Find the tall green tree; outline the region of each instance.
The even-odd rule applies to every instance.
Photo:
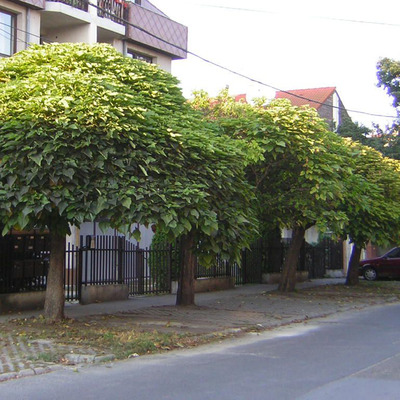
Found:
[[[300,249],[306,229],[316,224],[322,229],[339,227],[346,219],[345,214],[338,209],[344,194],[344,180],[351,172],[342,162],[341,153],[347,151],[342,139],[328,130],[326,125],[314,109],[294,107],[286,100],[273,101],[265,106],[262,99],[254,104],[237,103],[225,90],[215,99],[210,99],[205,92],[197,93],[193,103],[196,108],[202,110],[207,119],[215,122],[223,132],[235,138],[246,139],[248,151],[248,178],[256,188],[260,224],[266,231],[277,226],[292,229],[292,243],[284,263],[280,288],[283,292],[294,290],[296,281],[296,270]]]
[[[367,144],[368,145],[378,150],[388,157],[400,160],[400,108],[400,61],[387,58],[382,58],[377,64],[377,69],[378,87],[384,88],[393,101],[393,106],[397,112],[397,119],[393,121],[393,123],[383,128],[378,125],[374,126],[375,133],[371,137]]]
[[[370,141],[368,136],[372,133],[371,129],[361,124],[361,126],[358,122],[354,122],[349,118],[345,118],[339,127],[337,131],[338,134],[343,137],[347,137],[366,145]]]
[[[72,224],[78,226],[85,221],[102,220],[102,224],[128,233],[132,223],[155,223],[172,237],[183,235],[187,261],[193,261],[192,253],[196,251],[205,263],[217,252],[221,251],[233,257],[237,256],[240,247],[247,243],[254,226],[251,212],[252,191],[244,176],[244,155],[235,142],[215,131],[201,120],[184,99],[174,77],[155,66],[124,57],[109,45],[53,44],[32,47],[10,58],[0,60],[0,216],[6,233],[11,229],[48,228],[51,234],[51,254],[44,313],[49,320],[62,319],[64,302],[63,280],[64,242]],[[192,262],[182,275],[179,304],[190,304],[194,302]]]
[[[351,285],[358,285],[359,263],[362,249],[364,249],[369,241],[379,245],[385,245],[396,240],[400,233],[400,205],[398,201],[400,194],[400,165],[399,161],[384,157],[381,153],[374,149],[349,140],[348,145],[351,152],[351,158],[347,162],[352,165],[354,173],[348,178],[344,206],[344,211],[347,216],[347,222],[345,226],[345,232],[349,237],[353,245],[352,251],[349,263],[346,284]]]
[[[399,207],[398,202],[400,185],[399,178],[399,163],[396,159],[400,159],[400,154],[398,125],[396,121],[384,130],[375,124],[375,133],[357,143],[349,142],[353,156],[350,162],[353,164],[354,174],[348,186],[345,204],[345,211],[348,217],[348,222],[346,226],[346,232],[353,243],[352,253],[350,258],[346,283],[348,285],[356,285],[358,281],[358,268],[361,252],[369,241],[384,245],[397,239],[399,232]],[[378,61],[377,68],[378,86],[383,87],[391,98],[399,116],[400,94],[400,62],[387,58]],[[356,139],[361,139],[350,135]]]
[[[400,62],[389,58],[382,58],[377,64],[377,69],[378,87],[383,87],[387,91],[388,95],[392,97],[393,101],[393,106],[397,109],[400,105]]]

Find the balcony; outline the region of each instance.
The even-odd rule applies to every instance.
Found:
[[[92,42],[96,41],[112,43],[115,39],[126,39],[132,43],[136,43],[149,49],[162,53],[172,59],[183,59],[187,57],[187,50],[188,28],[172,20],[155,8],[146,8],[138,4],[124,0],[45,0],[45,8],[41,14],[41,36],[45,42]],[[97,35],[92,27],[97,24]],[[40,0],[24,0],[37,3]]]
[[[129,9],[128,20],[130,24],[127,27],[127,37],[132,41],[167,54],[173,59],[182,59],[187,57],[187,51],[188,28],[170,19],[163,15],[159,14],[133,3],[129,3]],[[157,39],[162,38],[163,40]]]
[[[99,17],[102,17],[110,19],[115,22],[125,25],[125,22],[128,18],[128,3],[123,0],[98,0],[98,6],[97,13]]]
[[[88,10],[88,1],[86,0],[47,0],[47,2],[55,2],[62,3],[87,12]]]
[[[16,0],[15,3],[35,9],[44,9],[45,4],[45,0]]]
[[[120,24],[124,24],[124,20],[128,19],[128,3],[123,0],[98,0],[97,3],[97,15],[100,17],[109,19]],[[52,2],[61,3],[86,12],[88,11],[88,6],[92,4],[95,5],[97,0],[92,0],[91,1],[85,0],[47,0],[47,2]]]

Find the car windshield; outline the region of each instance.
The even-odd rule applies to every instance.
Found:
[[[385,256],[385,257],[390,258],[399,258],[400,256],[400,246],[399,248],[395,248],[388,252]]]

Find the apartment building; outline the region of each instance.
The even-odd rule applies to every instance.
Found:
[[[157,64],[166,71],[170,71],[172,60],[186,59],[187,40],[188,32],[187,27],[170,19],[166,15],[147,0],[134,0],[130,1],[120,0],[0,0],[0,57],[6,57],[24,49],[31,44],[61,42],[109,43],[125,55]]]

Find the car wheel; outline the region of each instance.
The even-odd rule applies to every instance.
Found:
[[[375,269],[371,267],[368,267],[364,269],[363,274],[364,278],[369,281],[373,281],[377,279],[377,273]]]

